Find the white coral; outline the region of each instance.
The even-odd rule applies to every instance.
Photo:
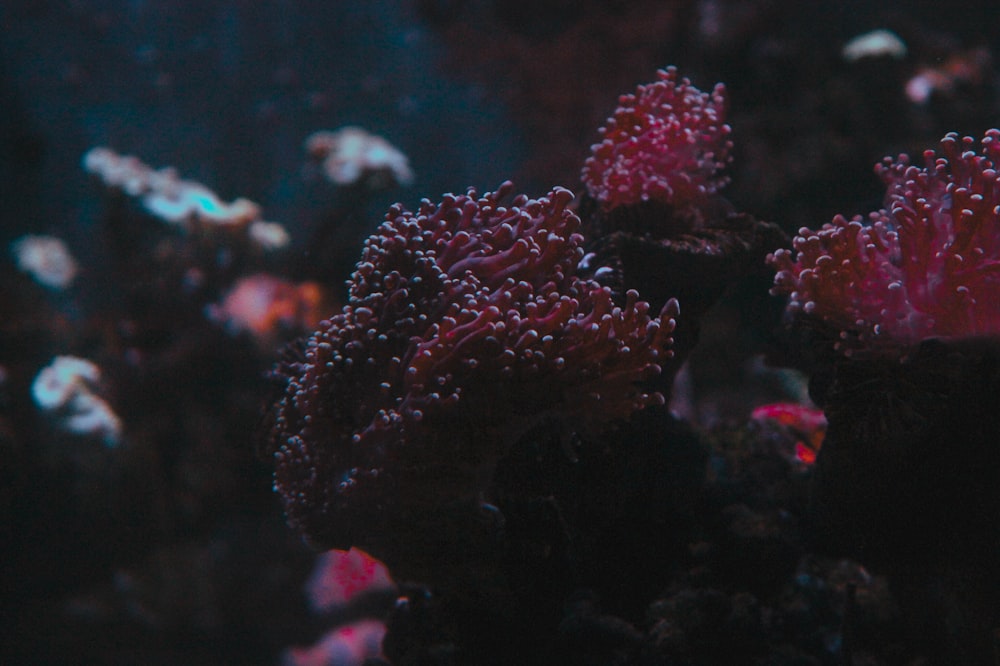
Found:
[[[63,429],[75,434],[101,437],[108,447],[117,446],[122,428],[121,421],[108,404],[93,391],[100,380],[100,370],[92,361],[71,356],[56,356],[50,364],[39,372],[32,385],[32,395],[37,406],[43,411],[54,415]]]
[[[222,201],[212,190],[200,183],[180,178],[175,169],[169,167],[156,170],[134,157],[121,155],[106,147],[96,147],[86,153],[83,160],[84,170],[99,177],[107,186],[121,189],[131,196],[138,197],[145,208],[150,214],[168,223],[178,225],[193,221],[211,225],[249,226],[249,237],[266,250],[281,247],[287,244],[287,233],[279,223],[262,221],[260,207],[248,199],[238,198],[229,203]]]
[[[306,141],[306,149],[309,153],[322,160],[325,174],[330,181],[339,185],[347,185],[355,183],[367,176],[387,174],[400,185],[410,185],[414,177],[405,154],[399,149],[381,136],[372,134],[358,126],[347,126],[335,131],[319,131],[309,136]]]
[[[64,289],[70,285],[78,273],[77,263],[64,242],[56,237],[40,235],[27,235],[21,237],[12,243],[11,248],[19,269],[30,274],[34,280],[43,285],[55,289]]]

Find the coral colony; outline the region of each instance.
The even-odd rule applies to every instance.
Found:
[[[275,488],[283,499],[289,522],[317,544],[339,548],[360,547],[386,562],[395,574],[430,584],[435,593],[475,615],[485,611],[465,600],[486,594],[506,603],[535,603],[499,581],[525,577],[497,554],[526,547],[513,534],[528,528],[506,514],[534,501],[517,483],[507,488],[498,469],[521,440],[558,439],[567,460],[576,460],[572,437],[590,441],[639,412],[662,407],[672,376],[658,377],[671,355],[672,331],[684,318],[669,292],[676,284],[658,271],[646,274],[634,267],[682,254],[687,268],[715,269],[711,287],[692,287],[694,275],[678,286],[691,296],[693,312],[704,313],[725,287],[736,280],[784,238],[775,228],[736,214],[717,196],[731,145],[723,118],[723,86],[702,94],[672,68],[658,73],[659,81],[622,98],[582,171],[591,200],[600,204],[585,226],[570,207],[574,194],[558,187],[539,200],[514,195],[510,182],[487,194],[446,195],[439,204],[424,200],[416,212],[393,206],[377,233],[369,238],[349,284],[349,301],[281,365],[275,375],[284,389],[272,412],[270,443],[276,461]],[[629,467],[612,461],[587,493],[614,505],[625,500],[614,480]],[[588,502],[582,483],[549,499],[569,506]],[[583,537],[599,528],[567,517],[564,528]],[[580,452],[599,470],[603,454],[580,441]],[[652,308],[632,285],[634,277],[655,294],[658,305]],[[603,244],[596,252],[585,252],[587,229]],[[657,204],[648,228],[641,228],[645,207],[650,202]],[[528,623],[499,611],[497,622]],[[664,434],[677,426],[660,416]],[[526,626],[522,641],[539,628]],[[630,218],[627,233],[616,222]],[[682,352],[693,346],[693,332]]]
[[[685,78],[679,78],[675,67],[659,70],[657,82],[638,87],[636,93],[621,96],[615,113],[600,130],[601,141],[595,146],[583,169],[583,181],[589,193],[607,209],[648,200],[660,200],[678,207],[717,191],[728,181],[720,172],[729,161],[731,127],[724,123],[725,87],[718,83],[711,93],[702,93]]]
[[[39,408],[56,416],[57,422],[62,429],[77,435],[99,437],[109,448],[118,445],[122,428],[121,421],[108,404],[95,391],[101,379],[100,369],[91,361],[70,356],[57,356],[51,363],[39,372],[32,386],[32,395]]]
[[[1000,465],[996,444],[998,397],[1000,266],[1000,130],[990,129],[981,141],[948,133],[937,150],[925,151],[923,168],[912,164],[906,156],[885,160],[875,168],[887,187],[885,207],[864,219],[838,217],[817,231],[802,229],[793,242],[796,253],[781,249],[770,258],[777,271],[774,292],[787,295],[791,320],[812,330],[819,353],[813,368],[813,394],[829,419],[813,488],[815,533],[828,547],[864,558],[888,571],[904,594],[905,614],[930,602],[924,587],[936,575],[960,581],[946,591],[953,611],[963,620],[928,649],[945,660],[980,664],[993,649],[989,634],[1000,616],[1000,602],[985,590],[998,588],[995,562],[1000,504],[996,472]]]
[[[320,555],[305,590],[313,611],[319,613],[330,613],[345,609],[361,595],[386,594],[395,597],[394,585],[384,565],[360,550],[352,549],[348,551],[331,550]],[[362,664],[366,658],[382,657],[381,645],[387,628],[381,620],[363,619],[330,630],[309,648],[291,648],[285,652],[285,663],[291,666],[304,666],[334,664]]]
[[[298,284],[264,273],[258,273],[240,278],[226,294],[221,303],[206,306],[206,316],[235,334],[245,331],[251,334],[264,345],[274,344],[276,338],[275,333],[282,330],[310,329],[315,328],[327,313],[329,306],[324,290],[317,283],[309,282]]]
[[[1000,178],[996,169],[1000,150],[1000,130],[988,131],[977,153],[975,139],[951,133],[940,142],[940,156],[932,150],[925,151],[923,168],[911,164],[905,154],[894,161],[888,158],[875,169],[887,185],[887,208],[870,214],[869,219],[838,217],[817,231],[802,228],[793,243],[796,254],[780,249],[770,260],[777,270],[775,292],[789,295],[789,311],[820,320],[839,332],[845,353],[853,347],[879,348],[887,345],[903,350],[926,338],[987,335],[1000,332],[1000,235],[996,232],[1000,221]]]
[[[386,180],[403,185],[412,184],[414,177],[406,155],[384,138],[370,133],[360,127],[348,126],[335,131],[320,131],[308,136],[305,145],[306,151],[315,158],[321,160],[324,174],[333,183],[339,185],[351,185],[367,180],[374,185],[384,184]]]
[[[249,238],[266,250],[278,249],[287,245],[291,238],[280,224],[263,220],[259,205],[247,199],[239,198],[230,203],[225,203],[213,192],[202,184],[180,178],[174,169],[168,168],[156,170],[132,156],[123,156],[106,147],[97,147],[88,151],[83,160],[84,170],[99,177],[107,186],[120,189],[130,196],[138,197],[147,211],[152,215],[170,224],[183,225],[197,224],[227,226],[245,228]]]
[[[589,211],[589,252],[584,265],[595,278],[613,287],[617,294],[633,288],[651,303],[660,304],[675,296],[685,309],[675,336],[675,358],[664,378],[670,380],[699,339],[700,318],[729,287],[765,271],[763,259],[771,251],[786,244],[786,235],[776,226],[738,212],[718,193],[729,182],[723,168],[730,162],[731,128],[725,122],[726,95],[724,86],[718,83],[710,93],[701,92],[672,67],[657,72],[657,80],[619,98],[619,105],[599,130],[600,143],[594,144],[581,172],[586,194],[581,205],[581,215]]]
[[[38,283],[56,290],[67,289],[78,275],[78,265],[65,243],[60,239],[49,236],[27,235],[14,242],[11,248],[19,269],[30,274]]]
[[[438,205],[425,200],[416,213],[394,206],[377,234],[369,239],[350,283],[350,303],[307,341],[299,359],[280,367],[287,387],[275,410],[272,440],[277,466],[275,486],[284,499],[290,522],[318,541],[341,547],[360,545],[383,557],[373,540],[389,514],[406,512],[438,495],[440,502],[479,499],[492,467],[521,432],[547,413],[592,429],[663,399],[637,385],[659,372],[658,360],[667,357],[677,308],[671,300],[657,315],[632,291],[621,306],[614,303],[609,289],[574,274],[583,253],[578,218],[567,208],[573,194],[562,188],[537,201],[520,195],[504,206],[514,187],[507,182],[494,193],[448,196]]]

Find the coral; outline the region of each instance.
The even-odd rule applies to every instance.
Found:
[[[57,356],[50,365],[41,370],[32,384],[32,395],[39,408],[58,417],[61,427],[74,434],[100,437],[108,447],[117,446],[121,432],[121,421],[108,404],[93,391],[101,376],[100,369],[89,360],[68,356]]]
[[[393,591],[395,586],[385,565],[363,551],[353,548],[347,551],[339,550],[330,550],[320,555],[306,587],[306,592],[313,610],[317,612],[325,612],[343,608],[354,598],[364,593],[376,591]]]
[[[320,555],[305,588],[313,612],[330,616],[354,617],[372,615],[328,629],[316,643],[308,647],[292,647],[284,651],[282,663],[288,666],[360,666],[374,658],[384,658],[381,647],[387,626],[377,617],[385,613],[372,612],[357,605],[367,595],[380,593],[393,600],[396,588],[385,565],[357,548],[348,551],[332,550]]]
[[[386,632],[386,626],[381,621],[369,619],[360,621],[334,629],[323,636],[319,642],[309,648],[290,648],[285,654],[281,663],[285,666],[362,666],[372,660],[381,663],[381,644]]]
[[[20,238],[10,245],[19,269],[30,274],[38,283],[53,289],[62,290],[71,285],[79,270],[77,263],[63,240],[51,236],[27,235]]]
[[[779,440],[789,440],[792,444],[787,456],[801,463],[808,465],[814,464],[821,447],[827,426],[826,418],[821,410],[797,403],[771,403],[754,408],[750,418],[764,433],[777,435]]]
[[[325,175],[333,183],[339,185],[351,185],[369,177],[371,184],[382,184],[386,180],[403,185],[411,184],[414,177],[405,154],[381,136],[372,134],[360,127],[348,126],[332,132],[326,131],[316,132],[308,137],[305,144],[307,152],[322,161]]]
[[[133,156],[123,156],[106,147],[97,147],[88,151],[83,158],[84,169],[100,178],[108,187],[119,188],[130,196],[139,197],[146,210],[152,215],[170,224],[181,225],[193,222],[208,225],[246,227],[248,236],[264,249],[270,250],[284,247],[291,240],[280,224],[261,220],[261,210],[257,204],[245,198],[239,198],[230,203],[225,203],[212,191],[200,183],[181,179],[173,168],[154,169]]]
[[[673,377],[696,344],[700,333],[700,319],[731,286],[765,271],[764,257],[787,242],[781,228],[739,212],[717,192],[729,181],[719,171],[729,163],[730,127],[723,122],[725,91],[721,83],[710,93],[702,93],[672,67],[657,72],[658,80],[619,98],[619,107],[600,131],[602,141],[595,145],[581,172],[589,194],[580,204],[581,216],[588,221],[588,252],[583,269],[619,294],[634,288],[655,307],[674,296],[683,304],[686,312],[675,333],[675,355],[663,377]],[[658,388],[668,395],[671,388],[661,384]]]
[[[601,141],[592,147],[592,154],[586,161],[583,171],[583,179],[588,191],[605,209],[651,200],[659,201],[678,207],[715,192],[728,181],[718,173],[728,164],[732,144],[729,139],[730,127],[724,123],[725,87],[718,83],[711,93],[702,93],[687,78],[678,78],[676,67],[657,71],[657,82],[637,87],[636,93],[620,96],[618,107],[600,130]]]
[[[350,284],[350,300],[341,313],[322,323],[296,359],[288,360],[277,372],[285,387],[274,409],[271,443],[276,459],[275,487],[282,495],[290,523],[314,539],[339,547],[358,545],[385,561],[377,541],[397,538],[379,535],[378,525],[403,514],[450,504],[478,504],[494,465],[515,438],[540,419],[553,414],[579,431],[596,428],[664,399],[636,384],[660,372],[659,362],[667,357],[677,306],[672,300],[655,317],[633,291],[621,306],[614,304],[610,290],[574,274],[582,255],[578,218],[568,209],[573,193],[559,187],[537,201],[521,195],[503,205],[513,186],[506,182],[495,193],[447,195],[439,205],[424,200],[416,214],[394,205],[378,232],[369,238]]]
[[[279,223],[260,220],[256,220],[251,223],[247,229],[248,237],[262,249],[267,251],[280,249],[289,245],[291,239],[290,235],[283,225]]]
[[[329,299],[321,286],[313,281],[296,284],[265,273],[259,273],[240,278],[220,303],[208,306],[206,312],[209,318],[222,324],[233,333],[248,331],[265,344],[274,342],[275,334],[283,329],[294,330],[310,330],[316,327],[328,311]]]
[[[935,96],[955,96],[960,89],[967,87],[978,87],[991,78],[992,68],[992,58],[989,50],[985,48],[978,48],[951,54],[943,62],[921,66],[905,84],[905,95],[915,105],[927,105]]]
[[[819,320],[839,332],[839,348],[849,354],[856,348],[901,350],[929,337],[966,337],[1000,332],[1000,315],[994,306],[1000,296],[1000,177],[996,171],[1000,151],[1000,129],[987,131],[977,154],[974,139],[950,133],[940,142],[940,154],[926,150],[924,168],[911,165],[908,157],[887,158],[875,168],[887,186],[887,208],[870,214],[867,224],[860,216],[849,220],[840,215],[817,231],[803,228],[794,240],[795,258],[789,250],[777,250],[768,260],[777,270],[773,292],[789,295],[789,312]]]
[[[925,167],[913,166],[907,156],[884,160],[875,169],[887,186],[885,207],[865,219],[837,217],[818,231],[802,229],[793,242],[797,255],[786,249],[775,253],[769,261],[778,269],[773,292],[788,295],[789,322],[805,332],[814,353],[810,395],[822,406],[828,422],[812,488],[811,520],[815,542],[826,550],[853,555],[887,572],[895,586],[911,595],[904,612],[925,617],[941,613],[939,599],[963,619],[927,643],[934,661],[986,662],[992,651],[990,628],[996,625],[1000,607],[995,597],[979,591],[995,588],[1000,498],[995,477],[1000,461],[996,446],[998,366],[1000,234],[1000,180],[996,169],[1000,150],[1000,130],[991,129],[980,142],[952,133],[944,136],[939,149],[924,152]]]
[[[857,36],[848,41],[841,50],[841,57],[848,62],[856,62],[863,59],[872,58],[890,57],[899,60],[905,58],[907,54],[907,47],[900,37],[890,30],[882,29],[877,29]]]

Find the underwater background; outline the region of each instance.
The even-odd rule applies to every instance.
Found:
[[[997,575],[990,487],[1000,487],[992,427],[1000,411],[967,395],[994,395],[994,350],[959,348],[919,366],[919,377],[900,377],[884,357],[861,370],[817,350],[827,339],[794,332],[766,255],[789,247],[798,231],[887,207],[886,185],[872,169],[887,156],[911,155],[914,165],[949,132],[978,138],[1000,125],[998,8],[992,2],[794,2],[790,0],[421,0],[319,1],[4,0],[0,13],[0,662],[14,664],[919,664],[996,663],[1000,601],[986,592]],[[610,285],[620,303],[635,283],[666,321],[676,315],[675,360],[648,392],[667,397],[596,433],[547,408],[505,440],[476,499],[489,515],[473,525],[403,512],[372,543],[386,552],[324,555],[325,539],[287,526],[297,500],[275,492],[275,455],[285,443],[281,400],[306,338],[350,301],[346,282],[394,202],[411,211],[451,193],[496,191],[506,181],[533,200],[564,186],[579,196],[570,208],[583,219],[579,252],[610,252],[628,265],[627,240],[586,245],[647,223],[646,210],[616,219],[580,173],[620,99],[670,65],[698,93],[724,83],[723,119],[732,129],[723,178],[702,189],[712,203],[671,203],[670,221],[709,255],[739,256],[724,265],[696,260],[673,273],[621,277]],[[826,426],[824,407],[836,442],[892,441],[886,464],[827,454],[824,494],[817,505],[817,460]],[[942,468],[933,455],[897,479],[910,440],[932,449],[974,421],[973,449]],[[893,501],[916,479],[932,485],[933,509],[872,510]],[[443,418],[425,427],[452,443],[476,439]],[[889,394],[907,406],[886,419],[863,408]],[[884,385],[846,401],[873,366]],[[966,507],[948,494],[951,487],[984,488]],[[984,551],[954,552],[931,545],[960,538]],[[663,304],[683,276],[679,315]],[[842,427],[847,411],[872,429]],[[668,260],[638,244],[649,266]],[[638,229],[639,240],[677,230]],[[996,290],[980,306],[1000,309]]]

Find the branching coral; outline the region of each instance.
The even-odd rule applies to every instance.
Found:
[[[1000,333],[1000,313],[995,306],[1000,296],[1000,180],[997,170],[1000,153],[1000,130],[988,130],[977,153],[974,139],[950,133],[941,141],[939,154],[930,149],[924,153],[926,168],[911,165],[907,156],[885,160],[875,168],[887,185],[887,208],[871,214],[867,224],[860,216],[849,221],[840,215],[817,231],[803,228],[794,240],[795,256],[788,249],[775,252],[770,261],[777,269],[774,292],[790,295],[789,311],[818,319],[840,332],[843,348],[905,348],[928,337],[962,337]]]
[[[387,518],[452,502],[477,504],[494,465],[516,436],[542,416],[554,413],[580,429],[596,427],[663,400],[659,394],[646,392],[637,383],[660,372],[659,361],[667,356],[677,308],[672,300],[655,317],[633,291],[619,307],[608,289],[574,274],[582,255],[578,218],[567,208],[573,193],[559,187],[537,201],[520,195],[504,206],[513,186],[507,182],[494,193],[447,195],[439,205],[424,200],[416,214],[394,205],[378,232],[369,238],[350,284],[350,303],[310,337],[298,359],[285,363],[278,373],[286,387],[275,408],[271,445],[276,454],[276,488],[282,495],[290,523],[317,540],[341,547],[358,545],[381,557],[378,543],[371,543]]]

